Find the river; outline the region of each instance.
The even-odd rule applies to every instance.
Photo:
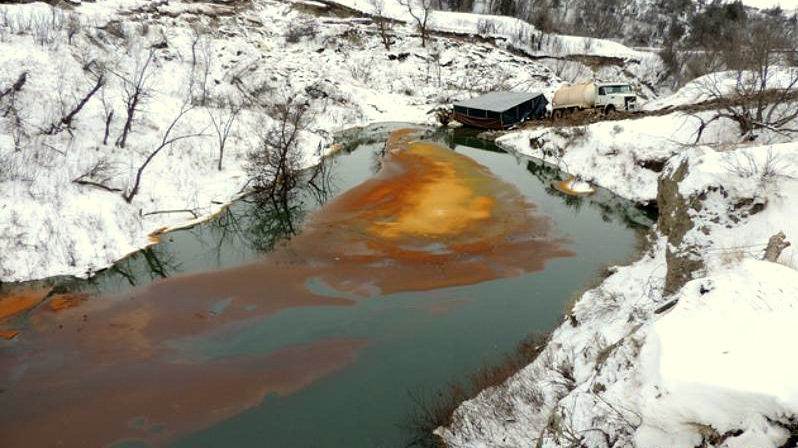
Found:
[[[486,363],[496,363],[529,333],[551,330],[559,322],[569,300],[608,263],[627,261],[651,220],[632,205],[603,190],[586,197],[565,196],[550,187],[560,173],[538,161],[508,154],[491,144],[463,135],[427,131],[395,132],[400,125],[383,124],[346,135],[342,151],[328,160],[325,173],[286,210],[276,210],[251,197],[237,202],[210,222],[162,236],[164,241],[122,261],[89,281],[66,282],[64,307],[43,305],[10,321],[23,331],[14,339],[0,342],[0,436],[5,446],[224,447],[405,447],[414,436],[406,426],[419,398],[432,399],[454,381],[462,381]],[[283,239],[291,228],[303,229],[290,240]]]

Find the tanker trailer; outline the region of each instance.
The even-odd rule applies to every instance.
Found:
[[[580,84],[564,85],[554,93],[552,104],[552,114],[555,119],[560,118],[566,114],[579,110],[599,110],[605,113],[610,113],[614,111],[637,111],[637,97],[629,84],[621,83],[603,83],[589,82]]]

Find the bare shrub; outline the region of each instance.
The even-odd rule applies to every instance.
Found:
[[[112,192],[118,192],[123,191],[119,188],[109,187],[110,183],[115,175],[116,171],[107,158],[100,158],[89,166],[78,176],[71,182],[80,185],[90,186],[103,189]]]
[[[477,23],[477,33],[482,36],[488,36],[492,35],[496,33],[496,29],[495,24],[493,21],[486,19],[479,19]]]
[[[314,21],[307,21],[305,22],[295,22],[289,25],[288,29],[285,35],[285,39],[287,43],[297,43],[306,38],[313,39],[318,35],[318,30]]]
[[[51,14],[48,16],[43,14],[31,15],[32,25],[32,36],[35,44],[43,46],[49,46],[58,40],[65,23],[64,13],[58,8],[51,7]]]
[[[368,61],[354,60],[348,65],[349,71],[352,78],[360,81],[365,84],[369,84],[373,77],[374,66],[373,61],[373,55]]]
[[[777,177],[784,173],[784,163],[779,156],[774,154],[771,146],[768,150],[764,162],[760,163],[757,156],[749,152],[742,151],[734,153],[734,157],[727,161],[725,167],[728,172],[738,177],[747,178],[758,177],[761,185],[765,185],[771,182]]]
[[[502,361],[494,365],[485,365],[471,376],[469,382],[465,384],[459,383],[452,384],[445,390],[431,397],[420,393],[410,394],[415,409],[406,426],[416,438],[414,446],[444,446],[439,438],[433,434],[435,428],[451,425],[451,417],[455,409],[464,401],[474,397],[480,392],[488,388],[501,385],[521,369],[533,362],[544,350],[548,342],[548,335],[534,334],[519,342],[515,352],[506,356]],[[531,403],[542,404],[544,398],[539,388],[534,386],[525,392]]]
[[[534,36],[530,28],[524,25],[527,24],[518,24],[512,32],[512,39],[515,44],[521,47],[530,46],[534,40]]]
[[[416,23],[421,39],[422,47],[425,47],[429,37],[428,21],[432,10],[434,0],[398,0],[400,5],[406,7],[409,13]]]
[[[385,16],[385,0],[368,0],[373,9],[374,19],[377,26],[381,41],[387,52],[391,50],[392,40],[391,34],[393,25],[393,21]]]
[[[217,168],[220,172],[222,169],[222,163],[224,154],[225,146],[230,135],[232,129],[243,107],[242,105],[229,98],[222,98],[217,100],[214,108],[207,109],[208,114],[216,134],[217,138],[219,153]]]

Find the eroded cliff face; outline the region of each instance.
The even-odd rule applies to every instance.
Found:
[[[686,283],[693,278],[693,273],[704,268],[704,264],[698,251],[692,246],[683,244],[685,235],[695,226],[690,211],[701,212],[704,193],[684,198],[679,191],[679,183],[688,176],[688,161],[684,160],[674,169],[665,171],[659,179],[658,184],[657,203],[659,210],[657,226],[660,234],[667,237],[666,261],[667,267],[664,292],[667,296],[677,291]]]

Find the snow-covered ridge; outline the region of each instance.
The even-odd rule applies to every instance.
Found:
[[[746,93],[744,86],[764,81],[769,89],[793,89],[798,87],[798,67],[770,67],[766,75],[761,79],[756,78],[757,75],[750,72],[724,71],[707,74],[690,81],[673,94],[656,99],[643,105],[643,110],[652,111],[673,107],[696,104],[723,97],[732,96],[742,93]]]
[[[466,34],[476,34],[504,38],[518,49],[522,49],[534,55],[553,56],[586,55],[626,59],[645,60],[651,58],[653,53],[635,50],[611,40],[576,36],[558,35],[546,35],[530,24],[514,17],[432,10],[429,14],[428,27],[436,31]],[[400,4],[399,0],[382,0],[382,16],[415,24],[407,6]],[[376,14],[374,0],[327,0],[367,14]],[[423,9],[420,3],[410,0],[411,7],[417,16],[421,16]]]

